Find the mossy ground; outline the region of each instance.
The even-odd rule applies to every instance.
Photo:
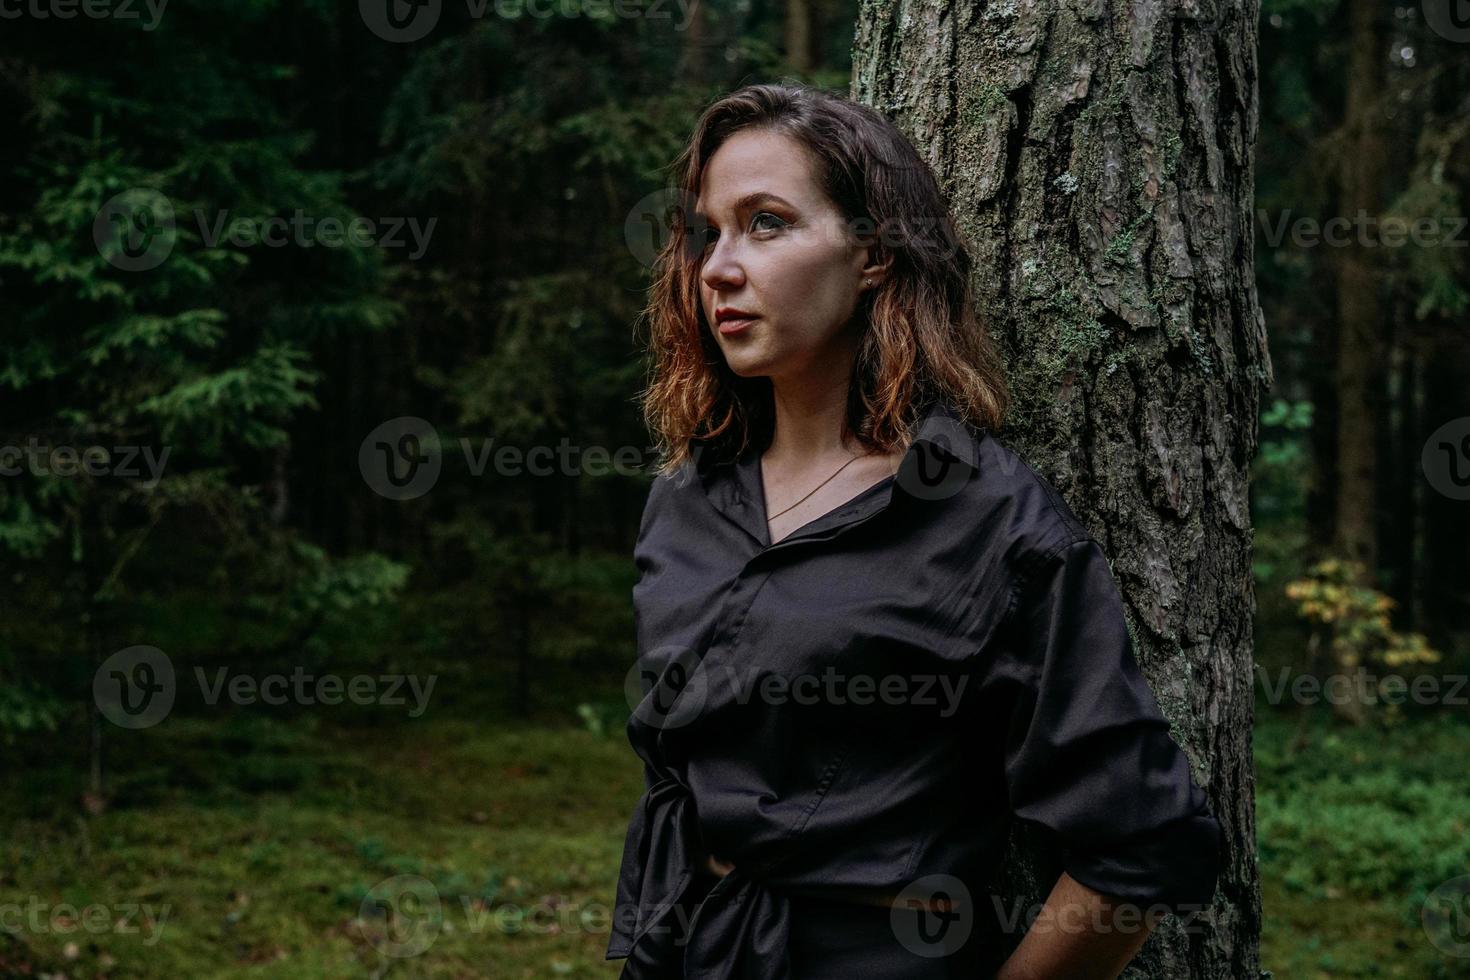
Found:
[[[0,849],[0,894],[12,904],[41,903],[49,917],[58,905],[152,906],[162,928],[134,919],[135,932],[21,928],[18,936],[38,962],[65,970],[68,977],[357,978],[368,976],[467,978],[613,977],[620,963],[604,961],[611,891],[630,809],[642,788],[641,771],[615,724],[599,736],[554,712],[530,721],[425,716],[387,729],[274,720],[241,711],[226,721],[176,718],[143,732],[112,732],[110,778],[119,793],[106,813],[81,821],[74,800],[81,773],[34,759],[0,790],[5,822]],[[1466,865],[1470,795],[1462,762],[1470,753],[1470,725],[1452,718],[1354,732],[1317,717],[1295,751],[1296,721],[1264,712],[1257,730],[1259,818],[1266,925],[1262,962],[1277,978],[1470,976],[1470,958],[1449,957],[1433,946],[1417,918],[1426,891]],[[392,923],[358,917],[369,889],[403,874],[428,880],[441,900],[441,927],[420,955],[387,958]],[[0,978],[16,954],[0,946]]]

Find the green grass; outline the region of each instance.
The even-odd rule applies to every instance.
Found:
[[[1262,874],[1264,917],[1262,964],[1278,978],[1400,977],[1420,979],[1470,977],[1470,957],[1454,957],[1436,948],[1420,921],[1426,895],[1440,883],[1470,873],[1470,727],[1462,715],[1449,714],[1384,727],[1374,724],[1358,729],[1332,723],[1324,710],[1313,716],[1298,740],[1297,721],[1273,712],[1262,712],[1255,731],[1258,842]]]
[[[6,826],[0,857],[3,901],[25,904],[33,895],[49,909],[57,905],[152,906],[163,926],[134,933],[23,931],[40,961],[63,965],[73,976],[270,978],[394,976],[399,977],[615,977],[619,964],[604,962],[607,908],[628,815],[642,787],[641,769],[620,737],[599,737],[571,728],[530,728],[443,720],[383,734],[370,730],[294,736],[290,741],[295,771],[270,762],[285,736],[259,724],[266,749],[217,758],[210,780],[110,809],[84,825],[75,819],[30,817]],[[394,959],[382,956],[372,937],[386,935],[382,920],[358,920],[362,900],[375,885],[403,874],[431,881],[442,905],[442,929],[423,955]],[[137,739],[127,765],[157,776],[192,770],[199,743],[210,739],[201,724],[171,720]],[[262,775],[287,772],[286,790],[264,789]],[[68,942],[77,944],[75,961],[64,956]]]
[[[152,907],[155,925],[134,917],[135,932],[21,928],[22,954],[0,941],[0,980],[9,980],[18,955],[80,977],[139,978],[614,977],[621,961],[604,962],[611,892],[628,817],[641,789],[641,769],[614,723],[600,736],[574,726],[567,711],[525,722],[467,721],[438,712],[387,727],[322,725],[315,714],[285,720],[239,711],[225,718],[172,717],[151,730],[108,732],[109,784],[116,794],[106,812],[83,821],[76,816],[77,769],[35,757],[0,787],[0,903],[105,907],[120,916],[130,907]],[[1277,978],[1470,976],[1470,961],[1437,951],[1418,921],[1425,894],[1443,880],[1470,872],[1469,726],[1455,717],[1352,731],[1316,716],[1295,748],[1296,721],[1263,711],[1256,734],[1259,842],[1265,911],[1262,960]],[[437,920],[411,907],[395,933],[382,918],[358,916],[369,890],[401,875],[429,881],[441,904]],[[382,955],[425,921],[443,923],[423,954],[398,958]]]

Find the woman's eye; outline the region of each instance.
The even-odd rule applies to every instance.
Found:
[[[751,218],[751,230],[778,230],[790,224],[780,217],[769,212],[759,212]],[[719,236],[718,232],[715,228],[707,226],[700,235],[700,243],[705,252],[713,247]]]
[[[767,218],[777,223],[768,227],[772,230],[779,229],[787,224],[783,219],[769,212],[760,212],[753,217],[752,222],[753,229],[760,227],[761,219]]]

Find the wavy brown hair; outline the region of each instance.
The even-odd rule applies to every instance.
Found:
[[[948,203],[929,168],[896,126],[879,112],[830,92],[796,84],[759,84],[741,88],[707,106],[673,167],[676,211],[656,263],[650,300],[641,317],[648,324],[649,384],[641,394],[644,416],[662,451],[659,473],[671,473],[694,455],[696,445],[719,461],[733,458],[751,442],[768,446],[775,423],[770,378],[743,378],[730,370],[705,318],[699,294],[704,234],[694,211],[706,163],[731,135],[752,127],[788,135],[807,148],[818,182],[865,244],[876,245],[876,261],[892,255],[893,266],[879,286],[864,293],[856,315],[866,320],[850,379],[845,433],[871,449],[886,453],[905,446],[922,407],[935,397],[947,398],[963,419],[977,426],[998,431],[1008,400],[999,356],[975,309],[970,255],[958,233]]]

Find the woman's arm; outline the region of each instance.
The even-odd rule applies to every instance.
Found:
[[[1017,948],[994,976],[994,980],[1114,980],[1143,944],[1151,928],[1138,905],[1119,901],[1085,886],[1064,872],[1059,878],[1036,919]]]
[[[1077,539],[1030,563],[1017,593],[1015,629],[986,664],[980,702],[1001,722],[1006,789],[1013,816],[1051,829],[1062,847],[1061,875],[1034,927],[996,976],[1000,980],[1088,980],[1117,977],[1163,914],[1200,910],[1212,903],[1224,853],[1223,834],[1135,659],[1121,597],[1101,548],[1092,539]]]

